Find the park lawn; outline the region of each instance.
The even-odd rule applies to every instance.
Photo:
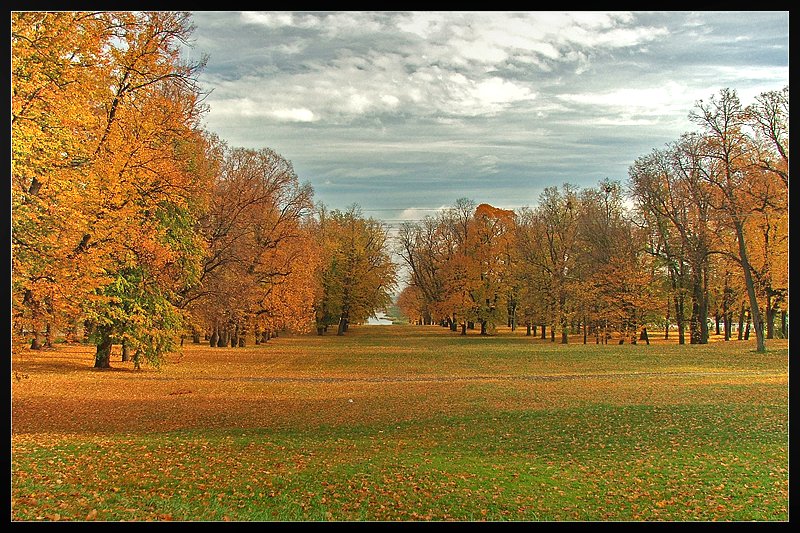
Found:
[[[788,343],[770,339],[767,354],[755,354],[753,341],[716,341],[706,345],[685,345],[654,339],[650,345],[583,345],[577,336],[566,346],[503,329],[492,337],[463,336],[435,326],[353,326],[346,336],[280,336],[263,345],[237,349],[187,345],[160,367],[137,370],[115,357],[110,370],[94,370],[92,347],[59,345],[52,351],[16,353],[12,359],[11,511],[13,521],[94,520],[275,521],[788,521]]]

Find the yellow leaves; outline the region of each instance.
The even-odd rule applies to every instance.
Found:
[[[90,303],[94,291],[110,281],[101,274],[133,263],[148,266],[152,272],[178,262],[176,255],[159,240],[160,235],[146,213],[166,203],[185,207],[207,193],[209,174],[195,170],[206,165],[193,165],[185,159],[203,157],[203,150],[175,150],[180,143],[205,144],[195,131],[199,109],[194,87],[176,53],[177,40],[189,32],[183,13],[108,13],[49,12],[13,14],[12,139],[13,282],[19,296],[14,300],[15,317],[28,320],[43,315],[54,327],[79,318],[82,304]],[[164,32],[160,39],[141,38],[153,32]],[[171,277],[181,277],[184,273],[172,271]]]

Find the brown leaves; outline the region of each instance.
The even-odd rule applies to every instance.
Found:
[[[788,497],[787,422],[780,413],[788,382],[785,354],[754,355],[746,343],[718,343],[693,349],[660,343],[658,353],[644,354],[629,347],[535,345],[506,331],[490,339],[454,339],[444,328],[354,327],[348,337],[282,336],[263,346],[228,350],[186,345],[180,365],[166,363],[160,371],[121,369],[110,373],[91,373],[91,347],[61,347],[49,353],[28,352],[12,357],[13,368],[32,377],[12,390],[13,519],[120,520],[242,519],[347,520],[713,519],[753,518],[756,509],[779,514]]]

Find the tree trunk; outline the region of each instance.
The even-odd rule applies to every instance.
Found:
[[[96,351],[94,368],[101,368],[105,369],[110,368],[110,358],[112,345],[111,332],[109,327],[98,327],[96,332],[97,338]]]
[[[210,347],[217,347],[219,339],[218,327],[216,323],[215,323],[213,327],[212,333],[210,337],[209,338],[209,343]]]
[[[677,323],[679,338],[679,344],[681,345],[685,344],[685,331],[684,308],[684,299],[682,295],[675,295],[676,324]]]
[[[702,324],[706,322],[701,315],[702,297],[699,276],[693,275],[691,306],[692,310],[690,320],[690,344],[703,344],[702,335]]]
[[[720,330],[721,317],[719,312],[718,310],[714,312],[715,324],[715,333],[716,335],[720,335],[721,328]]]
[[[127,339],[123,339],[121,346],[122,358],[121,360],[124,362],[128,362],[130,359],[129,347]]]
[[[746,322],[744,334],[744,340],[749,340],[750,332],[751,320],[751,316],[749,311],[747,311]]]
[[[233,325],[233,328],[231,332],[230,338],[231,344],[230,342],[231,347],[238,347],[239,330],[239,326],[238,322]]]
[[[762,320],[755,292],[755,288],[748,258],[748,254],[746,249],[743,225],[738,220],[735,224],[739,251],[739,257],[745,279],[745,283],[750,305],[750,313],[757,340],[756,352],[762,353],[766,351],[766,347]]]
[[[34,331],[34,336],[31,342],[30,349],[33,350],[40,350],[42,347],[42,343],[41,334],[38,330]]]
[[[787,320],[787,313],[784,309],[781,312],[781,332],[782,338],[786,338],[788,337]]]
[[[467,333],[467,324],[466,322],[462,322],[461,327],[461,335],[466,335]]]
[[[541,338],[542,340],[546,339],[546,326],[545,324],[541,324]]]
[[[774,307],[773,302],[772,296],[768,291],[767,298],[767,304],[765,310],[766,332],[766,339],[774,339],[774,322],[775,312],[778,310]]]
[[[239,331],[238,342],[238,346],[241,347],[245,347],[246,343],[247,331],[247,325],[246,320],[245,322],[241,327]]]
[[[485,320],[481,320],[480,323],[480,335],[487,335],[487,323]]]
[[[645,340],[646,344],[649,345],[649,337],[646,326],[642,330],[640,338],[640,340]]]
[[[739,313],[738,328],[738,340],[743,340],[744,327],[745,311],[745,306],[743,302]]]
[[[93,323],[86,319],[83,323],[83,343],[90,343],[90,337],[93,331]]]
[[[532,329],[531,324],[532,323],[528,322],[526,324],[526,336],[531,336],[532,334]]]
[[[50,322],[47,322],[45,327],[44,342],[44,348],[52,348],[53,344],[52,343],[53,339],[52,338],[52,327]]]
[[[340,315],[340,320],[338,325],[337,336],[342,336],[346,330],[347,318],[345,314]]]
[[[722,309],[723,325],[724,340],[726,341],[730,340],[731,329],[730,318],[731,318],[728,307],[728,299],[727,276],[726,278],[726,284],[723,295]]]
[[[724,340],[728,342],[731,338],[732,332],[733,312],[730,310],[726,310],[724,317]]]

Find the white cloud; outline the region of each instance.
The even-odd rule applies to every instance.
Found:
[[[292,26],[294,19],[292,13],[268,12],[250,12],[246,11],[241,13],[241,19],[246,24],[253,24],[262,25],[272,28],[284,26]]]
[[[407,208],[401,211],[397,218],[404,221],[418,221],[427,216],[434,216],[439,213],[447,210],[451,207],[447,205],[442,205],[437,208],[425,208],[413,207]]]
[[[390,108],[396,108],[401,101],[395,96],[390,94],[385,94],[380,97],[381,101],[385,103]]]
[[[510,103],[522,100],[528,100],[536,97],[529,88],[496,77],[477,83],[475,90],[476,95],[481,101],[492,104]]]
[[[659,87],[648,87],[640,88],[626,87],[604,92],[564,94],[557,97],[565,102],[592,106],[598,108],[609,108],[618,115],[636,113],[646,115],[662,115],[673,112],[683,110],[688,113],[696,99],[695,92],[685,85],[670,81]]]
[[[277,109],[269,111],[269,114],[280,120],[298,122],[312,122],[318,119],[317,118],[312,111],[306,108],[293,108],[289,109]]]

